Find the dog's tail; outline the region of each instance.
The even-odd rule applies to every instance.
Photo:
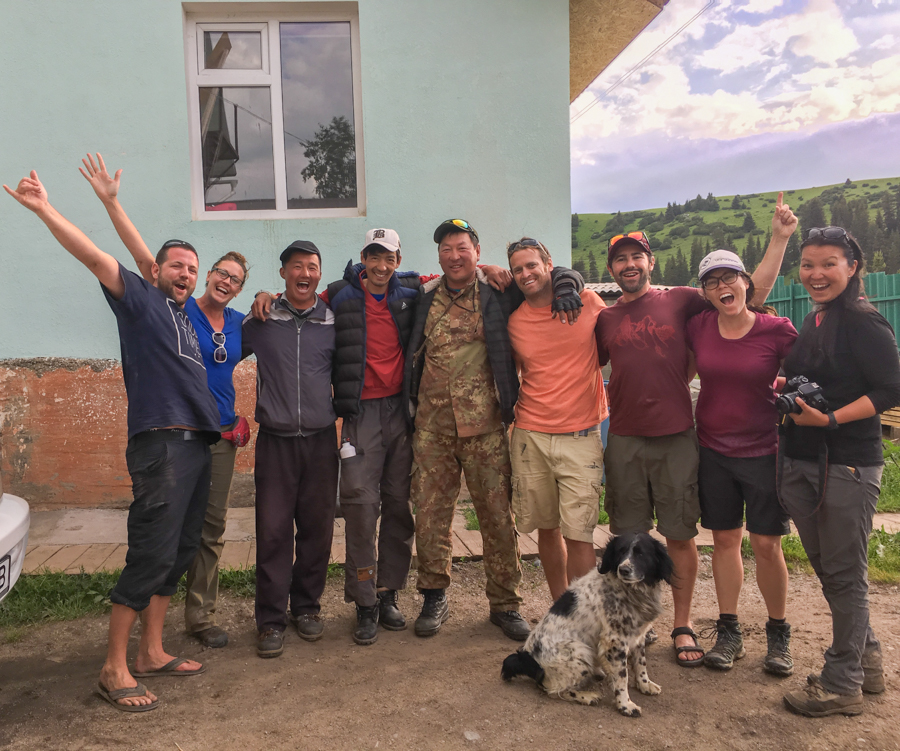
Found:
[[[532,679],[540,685],[544,676],[544,670],[529,652],[522,649],[510,655],[504,660],[501,672],[501,676],[504,681],[509,681],[513,678],[520,675],[524,675]]]

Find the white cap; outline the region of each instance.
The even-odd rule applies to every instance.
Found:
[[[745,268],[741,259],[736,253],[727,250],[719,249],[710,253],[702,259],[699,265],[698,277],[701,279],[708,273],[717,269],[731,269],[736,271],[745,272]]]
[[[377,228],[369,230],[366,234],[363,250],[372,245],[376,245],[380,246],[386,250],[398,253],[400,252],[400,241],[398,233],[392,229]]]

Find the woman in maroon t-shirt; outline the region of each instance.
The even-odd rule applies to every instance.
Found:
[[[773,382],[798,333],[788,319],[766,314],[764,309],[747,303],[754,295],[753,283],[736,253],[718,249],[701,260],[699,275],[704,294],[714,307],[690,319],[685,332],[695,356],[702,387],[695,412],[700,446],[699,487],[702,526],[713,531],[714,545],[712,565],[720,613],[716,626],[716,644],[705,656],[704,665],[726,671],[745,653],[737,608],[744,573],[741,552],[745,506],[748,532],[757,563],[757,583],[770,615],[766,627],[768,650],[763,669],[775,675],[790,676],[793,666],[790,651],[790,626],[785,619],[788,574],[781,547],[781,536],[789,531],[788,517],[779,504],[776,489],[777,418]]]

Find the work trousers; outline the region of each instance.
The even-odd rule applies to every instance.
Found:
[[[315,614],[320,610],[319,600],[324,590],[332,541],[338,477],[338,452],[335,426],[308,436],[280,437],[260,431],[257,438],[255,471],[257,552],[256,565],[256,620],[260,633],[269,629],[285,630],[287,624],[286,609],[289,603],[292,615]]]
[[[853,467],[832,464],[828,468],[825,497],[819,507],[819,467],[817,462],[785,459],[781,485],[781,497],[796,526],[810,562],[821,583],[824,595],[831,609],[833,638],[832,645],[825,651],[825,663],[820,680],[825,689],[833,693],[854,695],[860,692],[864,676],[861,661],[863,653],[880,647],[869,622],[868,591],[868,541],[880,489],[883,466]]]
[[[209,497],[198,551],[187,572],[185,610],[185,626],[188,633],[197,633],[216,625],[216,609],[219,575],[219,561],[223,551],[229,496],[233,475],[237,448],[228,439],[221,439],[211,446],[211,477]]]
[[[464,473],[480,528],[483,544],[486,591],[491,611],[517,610],[522,600],[518,591],[521,579],[518,543],[511,508],[510,459],[506,432],[502,429],[483,435],[463,438],[417,430],[413,437],[414,467],[412,485],[412,498],[416,513],[416,542],[419,589],[444,589],[449,586],[452,560],[452,526],[457,499],[460,489],[460,470]]]
[[[411,560],[415,526],[410,499],[410,473],[412,461],[412,449],[410,432],[404,413],[403,398],[398,396],[362,400],[358,415],[343,420],[341,444],[354,446],[357,455],[341,459],[340,498],[345,524],[346,548],[345,575],[345,601],[368,607],[377,604],[377,588],[400,590],[405,588]]]

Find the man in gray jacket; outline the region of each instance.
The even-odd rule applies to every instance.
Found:
[[[257,654],[261,657],[276,657],[282,654],[287,605],[299,636],[310,642],[319,639],[323,632],[319,600],[324,589],[332,539],[338,477],[337,440],[331,390],[332,365],[335,346],[334,316],[327,304],[315,295],[321,276],[321,254],[311,241],[296,241],[282,252],[280,274],[285,281],[285,292],[273,305],[266,323],[247,316],[242,327],[242,354],[257,356],[257,404],[255,417],[260,426],[256,447],[255,480],[256,487],[257,579],[255,612],[258,630]],[[292,566],[294,523],[296,527],[296,558]]]

